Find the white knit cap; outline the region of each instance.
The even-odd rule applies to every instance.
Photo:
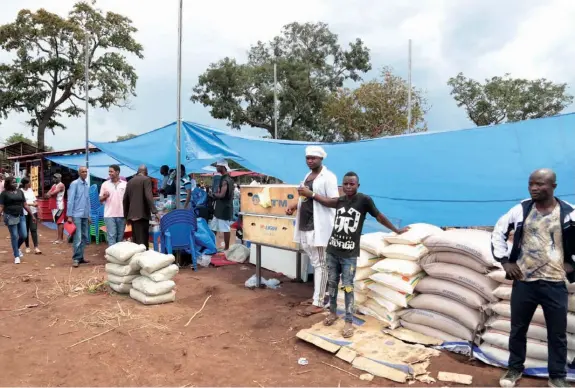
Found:
[[[226,168],[226,170],[229,170],[229,166],[226,160],[224,159],[220,160],[216,163],[216,166],[221,166]]]
[[[310,146],[306,147],[306,156],[318,157],[324,159],[327,157],[327,154],[323,148],[319,146]]]

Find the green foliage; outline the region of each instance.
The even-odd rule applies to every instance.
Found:
[[[4,144],[7,145],[23,142],[31,145],[38,148],[37,145],[36,141],[30,139],[23,134],[21,133],[14,133],[6,139],[5,138]],[[53,151],[53,147],[47,146],[45,146],[44,149],[46,151]]]
[[[544,78],[533,80],[511,78],[509,73],[501,77],[495,77],[488,79],[482,84],[459,73],[456,77],[450,78],[448,84],[452,89],[451,93],[457,103],[458,107],[464,107],[469,118],[478,126],[497,124],[551,116],[559,114],[562,110],[573,102],[573,97],[567,93],[567,83],[560,84],[554,83]]]
[[[241,64],[234,59],[227,58],[212,64],[199,78],[198,83],[193,90],[192,101],[198,102],[211,109],[211,115],[215,118],[228,120],[230,126],[237,129],[244,125],[262,128],[274,136],[274,89],[273,64],[277,63],[278,95],[278,136],[283,139],[312,140],[324,140],[330,137],[329,124],[322,114],[323,107],[332,92],[343,86],[344,80],[360,81],[360,74],[371,70],[369,51],[360,39],[356,39],[345,49],[340,46],[337,35],[331,32],[326,23],[291,23],[283,28],[282,33],[266,43],[260,41],[249,49],[247,63]]]
[[[139,136],[131,133],[129,133],[125,135],[120,135],[116,138],[115,142],[118,142],[128,140],[136,137]]]
[[[385,67],[381,71],[381,78],[364,83],[355,89],[341,88],[331,95],[326,104],[324,114],[327,120],[331,123],[332,135],[334,141],[355,141],[370,138],[426,131],[427,126],[423,117],[428,110],[427,104],[422,91],[412,87],[412,119],[408,130],[408,96],[409,86],[407,82],[399,76],[394,75],[391,68]]]
[[[84,2],[76,3],[66,18],[42,9],[35,12],[25,9],[19,12],[14,22],[0,26],[0,47],[13,55],[12,62],[0,64],[0,116],[6,118],[11,113],[27,113],[30,117],[26,124],[37,133],[37,142],[40,148],[44,147],[45,129],[65,128],[59,118],[63,116],[77,117],[85,113],[81,101],[85,101],[85,43],[88,36],[90,106],[108,109],[113,106],[126,106],[129,97],[134,96],[137,79],[134,67],[128,63],[124,53],[132,54],[142,59],[143,48],[133,37],[137,30],[129,19],[121,15],[96,9],[94,0],[91,4]]]

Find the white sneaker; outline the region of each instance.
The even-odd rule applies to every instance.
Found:
[[[19,256],[20,258],[24,256],[23,252],[20,250],[19,251]]]
[[[20,264],[21,262],[20,257],[16,257],[14,260],[15,265],[16,264]]]
[[[26,248],[25,252],[28,254],[32,252],[31,251],[30,248]]]

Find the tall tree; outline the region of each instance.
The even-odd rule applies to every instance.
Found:
[[[29,144],[35,147],[37,147],[37,142],[25,136],[24,134],[20,133],[15,133],[10,136],[4,140],[4,144],[7,145],[22,142]],[[53,151],[53,148],[49,146],[45,146],[44,149],[46,151]]]
[[[494,77],[485,80],[483,84],[459,73],[456,77],[449,78],[448,84],[452,89],[451,93],[457,103],[458,107],[464,107],[470,120],[479,126],[496,124],[552,116],[558,114],[573,102],[573,96],[567,93],[567,83],[554,83],[544,78],[533,80],[511,78],[510,74],[506,74],[502,77]]]
[[[249,49],[247,63],[241,64],[234,59],[226,58],[212,65],[200,76],[191,100],[210,108],[213,117],[227,120],[232,128],[239,128],[243,125],[262,128],[274,136],[274,91],[273,64],[277,63],[278,91],[278,136],[284,139],[322,140],[329,134],[328,126],[322,114],[323,107],[330,94],[342,86],[345,80],[359,81],[361,73],[371,70],[369,51],[360,39],[356,39],[345,49],[339,44],[337,35],[331,32],[326,23],[292,23],[285,26],[280,34],[267,43],[259,42]]]
[[[58,118],[62,116],[77,117],[85,113],[80,101],[85,101],[85,40],[89,39],[88,51],[90,84],[89,102],[91,106],[108,109],[114,106],[125,107],[130,96],[135,96],[137,75],[124,54],[131,54],[143,59],[143,48],[134,38],[136,30],[131,20],[124,16],[94,8],[95,1],[76,3],[66,18],[42,9],[35,12],[25,9],[19,12],[14,22],[0,26],[0,48],[12,53],[14,58],[11,63],[0,64],[0,116],[6,117],[11,113],[27,113],[31,118],[25,123],[37,132],[37,143],[39,148],[45,148],[45,129],[66,128]]]
[[[341,88],[331,95],[326,104],[324,111],[325,118],[330,122],[331,136],[326,136],[327,141],[354,141],[369,138],[426,131],[427,127],[424,116],[428,110],[427,103],[422,91],[412,87],[412,118],[408,129],[408,98],[409,84],[402,78],[394,74],[391,68],[385,66],[381,71],[381,78],[364,83],[355,89]]]
[[[129,133],[125,135],[119,135],[115,141],[116,142],[118,142],[128,140],[137,137],[137,135],[130,133]]]

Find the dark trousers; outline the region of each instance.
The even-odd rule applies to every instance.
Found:
[[[38,246],[37,224],[36,222],[32,222],[32,217],[34,216],[28,213],[26,216],[27,236],[25,241],[25,245],[28,249],[30,247],[29,243],[30,235],[32,236],[32,239],[34,247],[37,248]]]
[[[146,246],[146,249],[148,249],[149,243],[149,227],[150,221],[145,219],[139,219],[141,220],[132,221],[132,242],[138,244],[142,244]]]
[[[568,294],[565,282],[553,282],[541,280],[529,281],[514,281],[511,299],[511,330],[509,342],[510,357],[509,362],[509,369],[523,371],[526,354],[526,335],[533,316],[538,305],[542,306],[546,323],[548,344],[548,370],[550,378],[565,378],[566,374],[567,354],[567,341],[566,337],[568,302]]]

